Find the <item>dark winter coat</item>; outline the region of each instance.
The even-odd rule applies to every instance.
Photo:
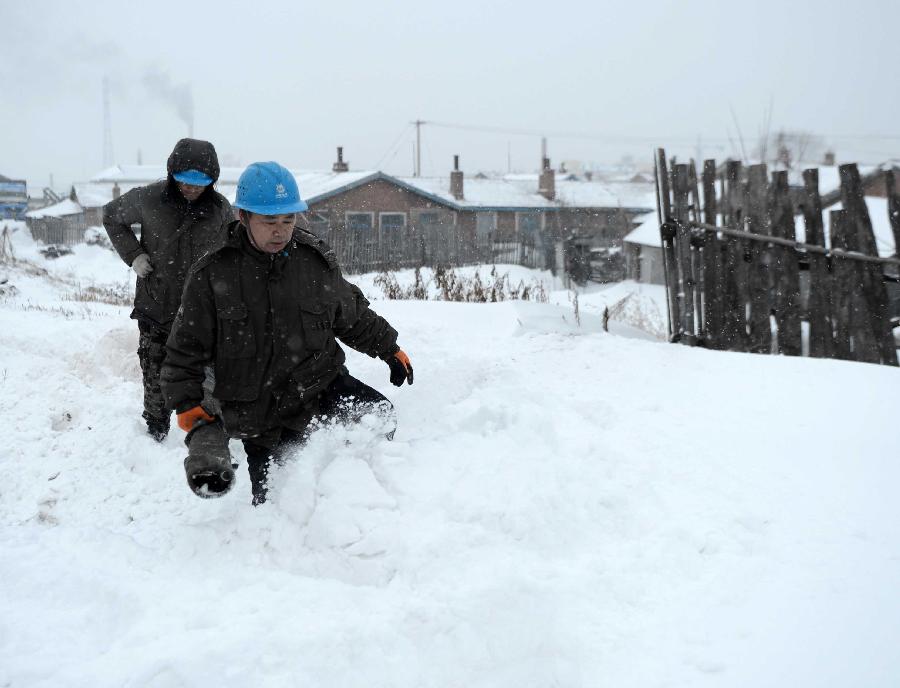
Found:
[[[246,228],[238,221],[229,225],[227,245],[196,264],[188,280],[182,302],[167,343],[167,354],[160,377],[167,405],[179,413],[200,403],[203,397],[204,367],[212,363],[215,376],[214,397],[220,402],[224,424],[231,437],[254,437],[276,427],[305,428],[308,404],[343,371],[345,355],[335,338],[370,356],[385,358],[397,350],[397,332],[371,309],[361,291],[343,278],[333,252],[324,242],[305,230],[295,228],[292,240],[282,252],[273,255],[260,252],[249,243]]]
[[[147,278],[137,278],[134,308],[131,317],[163,329],[169,328],[179,305],[184,284],[191,265],[215,247],[223,244],[226,224],[234,219],[232,208],[226,198],[209,186],[195,202],[188,203],[178,189],[172,174],[195,168],[216,180],[219,174],[219,166],[214,147],[208,142],[182,138],[175,147],[168,161],[168,179],[150,185],[133,189],[104,206],[103,222],[111,241],[122,259],[129,267],[138,255],[146,252],[154,269]],[[135,224],[141,225],[140,240],[131,228]]]

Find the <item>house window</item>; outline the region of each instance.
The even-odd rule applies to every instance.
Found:
[[[327,211],[319,211],[321,212],[308,213],[307,218],[309,225],[309,230],[321,238],[325,238],[327,236],[330,226],[330,222]]]
[[[476,230],[477,236],[482,237],[490,235],[496,232],[497,228],[497,212],[476,212]]]
[[[543,226],[543,213],[537,212],[520,212],[516,214],[517,229],[520,234],[535,234],[539,233]]]
[[[405,213],[380,213],[380,224],[382,231],[391,232],[396,232],[403,229],[406,224],[406,217]]]
[[[422,212],[418,214],[418,222],[423,225],[431,225],[440,224],[441,214],[437,212]]]
[[[346,226],[348,231],[367,231],[371,232],[373,228],[373,213],[369,212],[346,212]]]

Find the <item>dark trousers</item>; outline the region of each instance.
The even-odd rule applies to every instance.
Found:
[[[289,453],[304,445],[310,434],[320,422],[335,421],[351,425],[370,412],[390,413],[392,428],[387,434],[388,439],[392,439],[396,424],[393,415],[393,406],[384,395],[350,375],[339,375],[312,403],[312,413],[307,424],[302,429],[281,428],[280,436],[274,447],[263,445],[251,439],[242,440],[247,456],[254,505],[266,502],[268,472],[271,464],[281,465]]]
[[[144,395],[144,411],[142,415],[149,425],[163,426],[168,429],[171,412],[166,406],[160,384],[160,373],[163,361],[166,353],[165,346],[169,333],[167,329],[156,327],[142,321],[138,321],[139,333],[138,355],[142,371]]]

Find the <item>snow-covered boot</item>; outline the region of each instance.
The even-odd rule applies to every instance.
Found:
[[[170,424],[168,419],[164,420],[154,419],[152,420],[147,420],[147,432],[152,438],[158,442],[163,442],[168,435]]]

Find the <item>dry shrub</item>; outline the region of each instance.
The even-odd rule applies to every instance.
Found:
[[[438,292],[434,300],[477,303],[499,302],[507,300],[519,300],[545,302],[549,300],[542,281],[535,280],[527,284],[522,280],[515,286],[511,284],[507,273],[499,275],[494,265],[487,280],[483,280],[477,269],[472,277],[460,276],[453,268],[439,266],[434,269],[433,282]],[[406,288],[400,286],[394,273],[384,272],[375,277],[375,284],[379,286],[387,299],[430,300],[428,286],[432,281],[424,281],[417,267],[414,284]]]
[[[103,287],[99,287],[92,285],[84,286],[78,285],[74,290],[67,292],[63,295],[63,300],[80,302],[101,303],[116,306],[128,306],[132,305],[132,296],[130,287],[126,285]]]

